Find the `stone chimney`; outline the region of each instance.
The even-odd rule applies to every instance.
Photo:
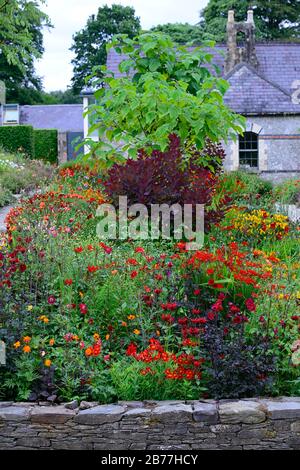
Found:
[[[236,65],[242,62],[250,63],[254,68],[258,68],[258,63],[255,46],[255,27],[253,10],[248,10],[247,17],[247,21],[243,22],[236,22],[233,9],[228,11],[227,34],[227,55],[225,65],[225,73],[229,73]],[[238,33],[243,33],[246,38],[242,47],[238,47]]]

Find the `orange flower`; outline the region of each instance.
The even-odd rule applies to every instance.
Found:
[[[46,315],[41,315],[38,319],[44,322],[44,323],[48,323],[49,321],[48,317],[44,316]]]
[[[14,343],[14,348],[16,349],[20,347],[21,345],[20,341],[18,341]]]
[[[97,333],[96,332],[93,336],[93,338],[96,340],[94,341],[98,341],[100,338],[99,334]]]
[[[123,321],[122,321],[121,325],[124,327],[127,327],[127,322]]]
[[[92,355],[93,353],[93,351],[91,347],[88,347],[85,351],[85,355],[88,357]]]
[[[106,340],[109,340],[110,336],[108,333],[105,337]]]
[[[31,350],[30,346],[26,345],[23,347],[23,352],[25,353],[29,353]]]
[[[23,338],[23,342],[28,343],[31,341],[31,337],[30,336],[26,336],[24,337]]]
[[[139,335],[140,334],[140,330],[136,329],[134,329],[133,332],[134,334]]]
[[[46,359],[44,362],[44,364],[46,367],[50,367],[52,362],[50,359]]]
[[[133,320],[137,317],[136,316],[131,314],[132,315],[128,315],[127,319],[128,317],[128,320]]]
[[[54,345],[55,341],[53,338],[49,340],[49,345],[52,346]]]

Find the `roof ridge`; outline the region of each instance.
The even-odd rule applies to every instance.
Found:
[[[276,83],[266,77],[247,62],[241,62],[235,66],[230,72],[224,75],[224,79],[228,80],[232,76],[239,70],[243,67],[245,67],[249,69],[252,73],[256,75],[270,85],[277,89],[291,99],[291,94],[286,90]]]
[[[71,107],[79,106],[83,106],[83,104],[79,103],[74,104],[74,103],[72,104],[48,104],[30,105],[20,105],[20,107],[46,107],[44,106],[50,107],[50,106],[54,107],[57,106],[55,107],[73,106]]]

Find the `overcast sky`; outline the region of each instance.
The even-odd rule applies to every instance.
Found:
[[[98,0],[47,0],[47,7],[43,8],[49,15],[54,26],[50,31],[45,31],[44,37],[45,53],[43,57],[37,64],[36,68],[39,75],[43,77],[43,81],[46,91],[65,89],[70,83],[72,75],[72,66],[71,64],[72,54],[69,50],[72,43],[72,35],[85,26],[87,20],[90,15],[96,13],[99,7],[105,5],[119,4],[135,7],[136,15],[140,17],[142,28],[147,29],[158,24],[181,22],[187,22],[195,25],[199,19],[199,12],[208,2],[208,0],[108,0],[104,1]]]

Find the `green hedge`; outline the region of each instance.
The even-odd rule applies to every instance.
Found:
[[[32,126],[26,125],[17,125],[15,126],[0,126],[0,145],[6,150],[14,153],[19,151],[23,152],[29,156],[30,158],[34,158],[35,153],[34,150],[35,145],[34,138],[34,130]]]
[[[19,152],[23,152],[31,158],[34,159],[41,159],[53,163],[57,163],[58,155],[58,133],[56,129],[35,129],[31,126],[27,125],[17,125],[15,126],[0,126],[0,147],[2,147],[6,150],[14,153]]]
[[[35,159],[41,159],[47,161],[51,163],[57,163],[58,155],[58,133],[56,129],[34,129],[35,153]]]

